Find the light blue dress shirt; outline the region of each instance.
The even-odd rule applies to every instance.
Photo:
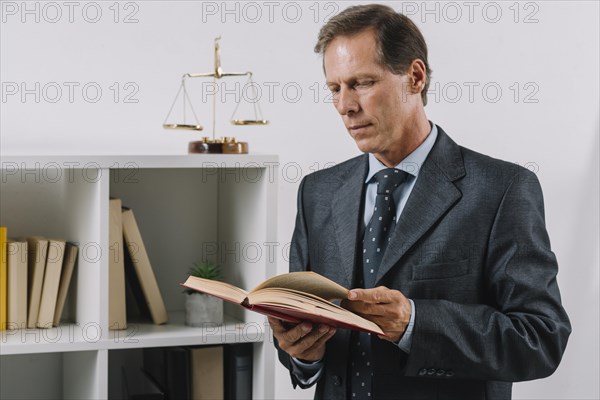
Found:
[[[420,169],[431,150],[436,140],[438,132],[436,125],[430,122],[432,129],[425,141],[396,166],[395,168],[407,172],[408,176],[405,182],[400,185],[393,193],[393,197],[396,204],[396,222],[398,221],[417,180]],[[373,154],[369,154],[369,171],[365,180],[366,187],[364,215],[364,227],[367,226],[374,212],[375,202],[377,191],[377,183],[371,179],[378,172],[387,167],[378,160]],[[316,381],[322,373],[323,369],[323,363],[319,361],[312,363],[306,363],[292,357],[292,372],[303,384],[310,385]],[[398,343],[399,348],[406,353],[410,353],[416,310],[414,302],[410,299],[412,313],[409,323],[405,332]]]

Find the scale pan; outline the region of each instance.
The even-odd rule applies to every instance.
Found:
[[[234,119],[230,122],[234,125],[265,125],[269,124],[269,120],[246,120]]]
[[[163,128],[167,129],[182,130],[191,130],[200,131],[204,129],[201,125],[185,124],[163,124]]]

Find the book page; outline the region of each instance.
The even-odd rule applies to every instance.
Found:
[[[352,329],[360,328],[359,329],[379,334],[383,334],[380,328],[374,323],[348,310],[316,296],[294,290],[283,288],[265,288],[257,292],[251,292],[248,297],[253,308],[255,308],[259,311],[273,310],[279,313],[300,321],[305,320],[337,326],[348,327]]]
[[[240,304],[244,301],[248,293],[246,291],[224,282],[204,279],[199,277],[189,276],[187,280],[182,285],[184,287],[205,293],[210,294],[228,301]]]
[[[255,292],[267,288],[286,288],[314,295],[326,300],[341,299],[345,299],[349,290],[327,278],[311,271],[293,272],[280,275],[271,278],[254,288],[251,292]]]

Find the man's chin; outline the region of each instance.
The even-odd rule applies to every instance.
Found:
[[[368,140],[357,140],[355,137],[355,142],[359,150],[364,153],[372,153],[376,152],[376,148],[373,144],[373,143]]]

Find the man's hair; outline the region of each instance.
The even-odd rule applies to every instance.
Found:
[[[385,5],[374,4],[349,7],[330,19],[320,30],[317,43],[314,49],[316,53],[323,54],[332,40],[339,36],[351,36],[368,29],[374,29],[378,46],[378,62],[395,74],[405,74],[413,60],[418,59],[422,60],[426,68],[426,82],[421,94],[424,106],[427,102],[427,92],[430,82],[431,70],[429,66],[427,55],[427,46],[423,36],[415,24],[406,16]]]

